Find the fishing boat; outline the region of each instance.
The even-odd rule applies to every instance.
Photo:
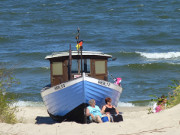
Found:
[[[105,103],[105,98],[108,97],[112,98],[112,104],[116,106],[118,105],[119,100],[122,90],[120,83],[116,84],[108,81],[108,74],[107,65],[108,59],[112,59],[112,56],[101,52],[93,51],[83,51],[81,46],[81,50],[71,51],[71,45],[69,51],[65,52],[57,52],[47,56],[44,58],[50,61],[50,76],[51,84],[44,87],[41,91],[41,95],[44,103],[50,116],[55,120],[60,122],[65,121],[74,121],[80,123],[86,123],[87,119],[85,115],[85,110],[87,106],[90,99],[95,99],[97,105],[101,108]]]

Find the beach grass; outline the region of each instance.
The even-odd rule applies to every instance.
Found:
[[[168,98],[169,96],[168,103],[168,107],[170,107],[170,108],[178,104],[180,104],[180,81],[178,80],[173,80],[173,84],[175,85],[171,86],[168,86],[172,89],[173,89],[171,93],[169,93],[169,95]]]
[[[12,71],[12,69],[0,68],[0,122],[10,123],[12,124],[17,122],[16,116],[15,113],[17,110],[17,108],[10,105],[15,102],[15,99],[13,95],[8,93],[7,91],[15,84],[18,84],[19,83],[17,79],[13,76]]]

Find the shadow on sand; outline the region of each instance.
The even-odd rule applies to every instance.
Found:
[[[51,117],[47,117],[37,116],[36,119],[36,123],[34,124],[54,124],[59,122],[54,121]]]

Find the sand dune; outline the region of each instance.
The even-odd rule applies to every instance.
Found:
[[[69,122],[57,123],[52,120],[48,115],[45,107],[20,107],[17,116],[22,123],[11,125],[13,124],[0,123],[0,135],[56,135],[60,134],[65,135],[102,135],[110,135],[108,134],[117,135],[171,135],[169,134],[176,135],[180,135],[180,104],[170,109],[167,109],[159,113],[151,114],[147,114],[147,107],[130,107],[118,108],[123,114],[124,121],[117,123],[106,123],[98,124],[94,123],[88,124],[80,124],[73,122]]]

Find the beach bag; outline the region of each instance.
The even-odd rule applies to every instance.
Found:
[[[104,116],[101,118],[102,122],[108,122],[109,121],[107,116]]]
[[[119,115],[115,114],[117,115],[112,115],[113,121],[114,122],[118,122],[123,121],[123,119],[122,115],[118,114]]]

